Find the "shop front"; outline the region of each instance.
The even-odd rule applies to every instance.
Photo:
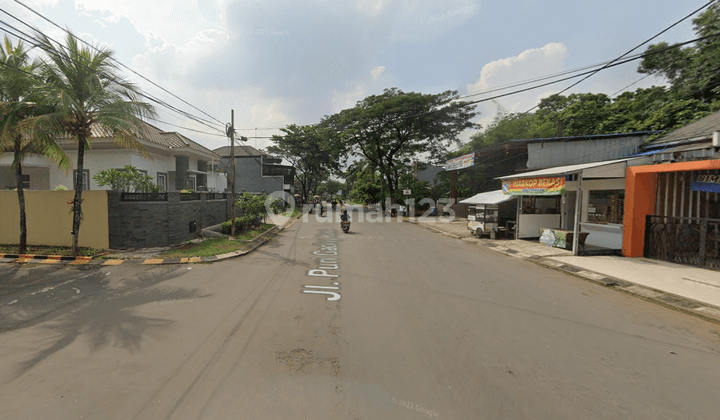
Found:
[[[625,169],[629,166],[644,163],[644,158],[598,162],[552,168],[516,175],[501,177],[504,194],[518,196],[516,238],[521,239],[537,238],[544,244],[572,250],[575,255],[600,254],[619,254],[622,248],[625,189]]]

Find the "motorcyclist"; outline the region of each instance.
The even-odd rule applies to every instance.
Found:
[[[338,201],[341,207],[341,221],[349,221],[349,219],[347,209],[345,205],[342,201],[343,200],[338,199]]]

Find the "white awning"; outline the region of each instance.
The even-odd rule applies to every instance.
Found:
[[[483,205],[495,205],[515,199],[518,196],[509,195],[505,195],[502,190],[497,190],[495,191],[480,193],[459,202],[460,204]]]
[[[550,168],[524,173],[505,176],[497,178],[502,180],[549,176],[560,176],[583,172],[583,178],[621,178],[625,177],[625,169],[628,165],[628,162],[636,158],[623,159],[617,160],[572,165]]]

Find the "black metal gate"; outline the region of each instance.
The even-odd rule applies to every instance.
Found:
[[[644,253],[646,257],[655,258],[677,263],[688,264],[708,268],[720,270],[720,219],[697,218],[648,215],[646,221],[645,246]]]

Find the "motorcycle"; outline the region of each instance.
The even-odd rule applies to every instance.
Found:
[[[336,202],[332,202],[332,204],[331,202],[332,207],[333,212],[336,208],[337,203]]]
[[[346,210],[341,217],[341,228],[343,232],[347,234],[349,232],[350,228],[350,223]]]

